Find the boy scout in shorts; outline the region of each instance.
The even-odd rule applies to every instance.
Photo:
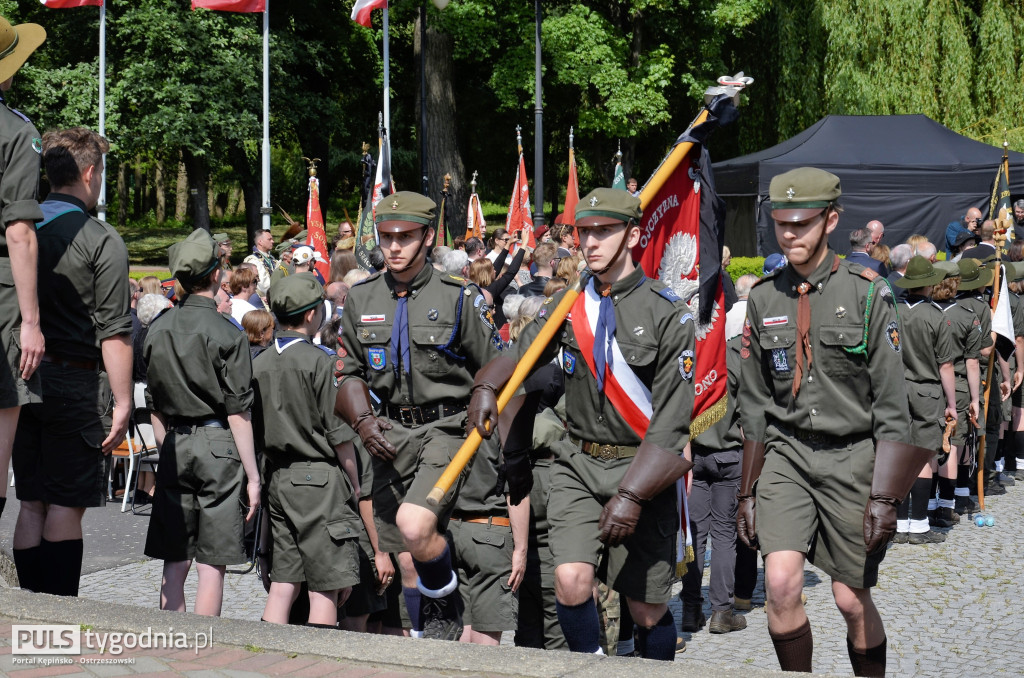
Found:
[[[335,353],[310,341],[325,320],[322,286],[308,273],[286,277],[272,286],[271,307],[280,327],[269,349],[260,354],[253,364],[258,445],[262,451],[269,523],[273,541],[269,555],[271,583],[263,621],[285,624],[304,581],[309,588],[309,625],[332,628],[337,625],[339,596],[346,597],[359,581],[358,537],[361,531],[357,506],[358,478],[351,431],[333,411],[337,393],[334,375]]]
[[[783,670],[811,671],[813,644],[811,630],[801,599],[805,559],[831,575],[833,596],[847,623],[847,647],[855,675],[883,675],[886,643],[882,621],[870,595],[885,548],[896,528],[896,508],[932,451],[905,444],[910,422],[906,390],[902,379],[901,336],[891,289],[873,271],[843,261],[828,247],[827,236],[838,226],[839,177],[809,166],[775,176],[769,187],[776,238],[789,264],[763,278],[750,292],[741,344],[740,414],[745,439],[737,521],[740,539],[750,547],[759,543],[764,557],[769,632]]]
[[[12,448],[21,406],[40,402],[40,379],[35,374],[44,353],[44,338],[41,331],[37,290],[37,244],[34,223],[42,218],[37,199],[40,162],[40,134],[25,115],[8,107],[0,94],[0,156],[3,160],[0,171],[0,345],[7,366],[0,367],[0,515],[5,505]],[[45,30],[37,24],[11,25],[4,17],[0,19],[0,93],[10,89],[14,75],[46,38]]]
[[[689,416],[694,400],[693,375],[694,321],[685,303],[663,283],[647,278],[629,254],[639,240],[640,200],[623,191],[599,188],[580,200],[575,217],[582,251],[593,274],[556,337],[545,349],[537,363],[543,366],[562,351],[569,442],[552,466],[548,506],[549,538],[554,561],[558,617],[571,651],[599,653],[599,618],[592,592],[597,577],[626,598],[633,619],[639,628],[637,650],[645,658],[674,660],[677,639],[673,617],[667,606],[675,576],[675,537],[679,526],[675,482],[693,465],[682,456],[689,439]],[[486,436],[494,428],[496,394],[515,368],[514,360],[504,356],[478,374],[468,421]],[[526,350],[564,293],[560,293],[543,305],[536,319],[525,327],[518,343]]]
[[[946,423],[957,420],[954,364],[955,358],[951,324],[938,305],[931,300],[932,288],[944,279],[946,273],[934,267],[926,257],[915,256],[909,262],[904,276],[894,283],[908,292],[897,305],[901,323],[902,355],[911,417],[910,442],[915,446],[940,451]],[[933,478],[938,469],[938,460],[934,456],[923,465],[909,493],[898,508],[896,542],[918,544],[945,542],[945,535],[931,530],[928,515],[929,502],[934,501]]]
[[[420,629],[426,637],[455,640],[462,634],[461,598],[444,532],[455,501],[459,482],[437,506],[430,506],[425,499],[462,442],[473,373],[501,353],[501,342],[486,312],[482,291],[464,279],[441,273],[426,263],[426,249],[433,242],[436,205],[429,199],[410,191],[387,196],[377,207],[376,224],[387,269],[353,287],[346,300],[343,342],[347,354],[341,356],[337,412],[359,435],[368,452],[373,455],[373,502],[381,551],[398,553],[404,594],[414,630]],[[369,394],[370,387],[381,402],[380,418],[375,415]]]
[[[169,268],[186,293],[179,306],[165,312],[152,323],[143,349],[148,368],[147,405],[153,412],[154,431],[161,458],[144,554],[164,561],[160,609],[185,611],[184,583],[194,559],[199,577],[194,613],[217,616],[221,610],[225,565],[245,562],[242,543],[244,522],[251,519],[260,503],[260,480],[255,458],[250,412],[253,401],[251,360],[246,332],[229,316],[217,312],[214,297],[220,287],[221,271],[215,242],[205,230],[197,229],[185,240],[169,247]]]

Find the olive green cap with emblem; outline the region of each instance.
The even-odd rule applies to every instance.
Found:
[[[769,194],[773,220],[783,222],[799,222],[818,215],[841,195],[840,180],[835,174],[813,167],[802,167],[775,176],[770,183]]]
[[[436,211],[436,203],[426,196],[410,191],[401,191],[385,197],[377,204],[375,221],[378,232],[393,233],[399,233],[433,227]]]
[[[202,229],[196,229],[184,240],[169,247],[168,252],[169,269],[174,277],[186,280],[199,278],[212,272],[219,263],[218,246],[208,232]]]
[[[300,273],[280,279],[273,286],[270,301],[270,308],[273,313],[279,316],[290,316],[305,312],[319,305],[324,300],[324,289],[317,279],[310,273]]]
[[[961,280],[958,287],[959,290],[966,291],[978,289],[986,286],[992,283],[993,279],[993,271],[979,266],[978,260],[969,258],[959,260],[958,264]]]
[[[908,264],[904,276],[895,282],[895,286],[905,289],[912,289],[932,286],[942,281],[945,276],[945,271],[935,268],[929,260],[922,256],[914,256]]]
[[[35,50],[45,41],[46,31],[41,25],[29,23],[12,26],[6,18],[0,17],[0,83],[14,76]]]
[[[577,228],[584,228],[609,225],[614,225],[631,222],[638,224],[642,214],[641,201],[622,189],[602,188],[596,188],[577,202],[575,213],[575,224]]]

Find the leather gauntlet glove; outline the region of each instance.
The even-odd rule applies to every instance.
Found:
[[[765,448],[763,443],[747,440],[743,442],[742,475],[738,497],[738,503],[736,520],[738,537],[748,547],[754,549],[758,548],[758,541],[756,535],[755,510],[755,498],[753,492],[753,485],[759,477],[764,466]]]
[[[340,383],[336,399],[335,412],[356,431],[367,451],[372,455],[384,461],[392,461],[398,452],[382,433],[392,428],[391,423],[374,415],[366,383],[356,378],[348,377]]]
[[[876,445],[875,461],[870,494],[864,512],[863,522],[865,547],[868,554],[875,554],[882,551],[895,533],[897,506],[906,496],[923,466],[934,455],[935,451],[902,443],[889,441],[879,441]]]
[[[489,439],[497,427],[498,421],[498,411],[497,400],[498,392],[502,389],[513,373],[517,364],[515,360],[509,356],[502,355],[494,359],[477,372],[471,392],[471,398],[467,412],[467,435],[476,429],[484,439]]]

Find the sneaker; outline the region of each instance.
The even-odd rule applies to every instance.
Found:
[[[955,522],[946,514],[946,510],[952,513],[949,509],[938,508],[929,512],[929,526],[935,528],[951,528]]]
[[[747,625],[746,619],[742,616],[734,614],[732,610],[721,610],[713,612],[709,627],[710,633],[719,634],[745,629]]]
[[[946,538],[944,534],[938,533],[930,530],[923,533],[910,533],[908,544],[916,545],[945,542]]]
[[[734,597],[734,604],[733,606],[735,610],[747,611],[752,610],[752,600],[749,598],[744,598]]]
[[[458,641],[463,632],[462,610],[463,604],[460,592],[456,591],[443,598],[434,599],[423,595],[420,616],[424,638],[453,641]]]
[[[893,543],[900,544],[904,544],[908,543],[909,539],[909,532],[897,532],[893,539]]]
[[[686,651],[686,641],[681,637],[677,637],[677,642],[675,647],[675,651],[677,654]]]
[[[706,617],[701,608],[688,608],[684,607],[681,627],[684,632],[697,632],[706,624]]]

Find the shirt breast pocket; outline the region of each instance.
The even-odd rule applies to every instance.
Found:
[[[619,348],[627,366],[632,370],[643,383],[649,387],[653,382],[658,345],[624,341],[619,343]],[[689,362],[680,365],[680,376],[687,375],[683,378],[692,378],[694,363],[694,356],[679,355],[680,360]]]
[[[454,330],[454,326],[449,324],[434,324],[426,327],[410,327],[410,338],[414,348],[413,362],[416,370],[427,376],[443,376],[451,370],[454,362],[452,358],[441,351],[438,347],[448,344]]]
[[[389,367],[390,358],[388,345],[390,341],[393,325],[384,323],[362,324],[356,326],[356,338],[360,345],[360,352],[369,370],[380,372]]]
[[[821,369],[831,376],[848,377],[859,373],[863,366],[863,356],[849,352],[861,345],[863,338],[863,326],[859,325],[832,325],[818,328],[819,342],[823,348],[821,352]],[[814,360],[819,360],[816,354]]]
[[[795,363],[795,349],[796,333],[795,328],[764,328],[759,337],[759,341],[763,357],[767,362],[769,370],[776,380],[787,382],[792,380]]]

